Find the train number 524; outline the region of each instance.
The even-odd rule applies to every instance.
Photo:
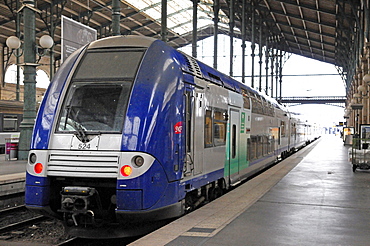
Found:
[[[79,143],[81,144],[78,144],[78,149],[81,150],[89,150],[90,148],[90,144],[83,143]]]

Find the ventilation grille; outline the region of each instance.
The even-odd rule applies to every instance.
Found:
[[[186,60],[188,67],[189,71],[195,75],[199,77],[202,77],[202,74],[199,66],[195,58],[192,57],[185,54],[183,54],[183,55]]]
[[[118,173],[119,157],[112,155],[72,155],[54,154],[49,155],[48,171],[47,172],[48,176],[78,177],[86,177],[109,178],[117,178]]]

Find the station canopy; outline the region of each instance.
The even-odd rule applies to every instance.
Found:
[[[358,51],[364,40],[362,1],[327,0],[219,0],[220,12],[219,11],[218,33],[229,34],[230,12],[234,11],[235,15],[233,32],[235,36],[241,38],[242,33],[247,41],[254,41],[258,44],[271,47],[336,65],[345,74],[354,67],[354,62],[359,56]],[[37,39],[45,34],[54,33],[55,49],[55,60],[60,59],[60,51],[61,35],[60,20],[62,15],[85,24],[97,30],[99,39],[111,35],[112,27],[112,0],[36,0],[36,25]],[[161,38],[161,0],[120,0],[121,9],[120,32],[124,35],[134,34]],[[189,0],[167,0],[167,25],[168,29],[167,40],[170,45],[177,48],[191,43],[193,23],[193,2]],[[17,13],[22,6],[22,1],[10,0],[0,1],[0,42],[5,45],[6,38],[15,34]],[[198,0],[197,39],[201,40],[214,34],[214,0]],[[243,5],[245,16],[245,27],[243,32]],[[21,20],[20,31],[21,38],[23,31],[23,25]],[[233,8],[230,3],[234,3]]]

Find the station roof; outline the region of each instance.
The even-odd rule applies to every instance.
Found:
[[[356,59],[356,51],[361,43],[361,22],[359,16],[361,16],[361,1],[327,0],[247,0],[234,0],[235,6],[235,33],[239,38],[241,34],[243,1],[245,5],[246,27],[245,32],[247,41],[254,39],[256,43],[260,43],[286,51],[332,64],[340,68],[344,74],[354,68],[353,64]],[[37,38],[49,33],[52,27],[51,20],[55,22],[55,32],[54,39],[56,44],[55,49],[57,61],[60,56],[61,31],[60,24],[61,15],[71,18],[87,25],[97,30],[99,38],[111,35],[112,11],[112,0],[36,0],[36,8],[40,11],[36,15],[36,26]],[[121,2],[121,13],[120,30],[123,35],[131,34],[142,35],[160,38],[161,26],[160,22],[161,0],[129,0]],[[192,0],[168,0],[168,43],[176,48],[192,43]],[[17,9],[22,6],[17,6],[17,0],[5,0],[0,2],[0,42],[5,45],[6,38],[15,34]],[[214,16],[213,11],[214,0],[200,0],[198,4],[198,40],[214,35],[213,20]],[[229,34],[230,0],[220,0],[219,25],[219,33]],[[252,26],[252,19],[256,20]],[[23,26],[21,25],[21,34]]]

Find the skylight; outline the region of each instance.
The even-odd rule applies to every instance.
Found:
[[[192,31],[192,18],[193,5],[192,1],[188,0],[167,0],[167,28],[180,35],[187,33]],[[126,0],[127,4],[128,3],[139,11],[144,13],[159,23],[161,22],[161,0]],[[201,0],[198,4],[198,20],[197,29],[213,24],[213,1],[209,0]],[[224,12],[221,9],[219,13],[220,23],[228,24],[229,20]]]

